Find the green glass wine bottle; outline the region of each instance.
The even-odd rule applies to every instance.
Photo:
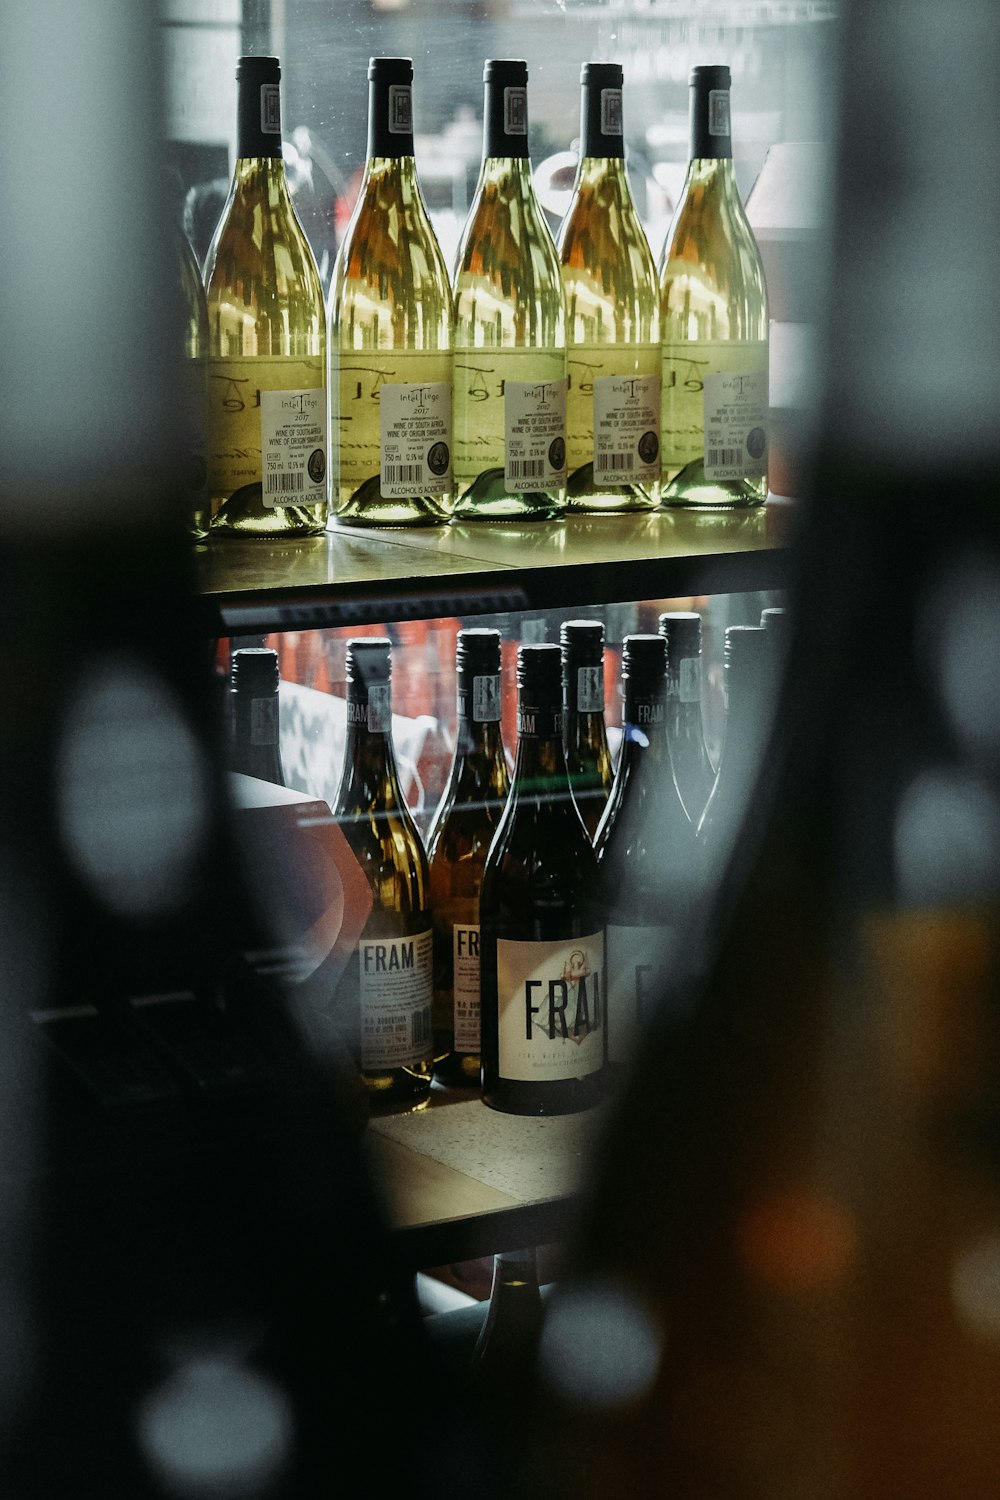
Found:
[[[567,771],[574,800],[589,835],[593,838],[605,809],[613,778],[613,769],[606,729],[604,667],[604,627],[600,620],[581,619],[563,622],[560,628],[563,682],[564,738]]]

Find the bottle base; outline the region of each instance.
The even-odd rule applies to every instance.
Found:
[[[505,488],[503,468],[496,467],[484,471],[471,482],[457,502],[453,515],[458,520],[522,521],[534,519],[545,520],[560,514],[564,507],[561,495],[543,491],[509,492]]]
[[[446,524],[451,515],[451,503],[443,498],[432,496],[387,497],[382,494],[378,475],[374,475],[344,500],[331,516],[336,525],[379,527],[428,526]]]
[[[499,1112],[521,1115],[542,1116],[576,1113],[595,1107],[603,1100],[607,1092],[607,1081],[604,1070],[584,1078],[559,1080],[542,1083],[532,1083],[496,1078],[483,1085],[481,1099],[489,1107]]]
[[[420,1071],[403,1067],[375,1071],[360,1069],[360,1078],[373,1112],[377,1112],[381,1106],[395,1107],[404,1103],[414,1107],[421,1107],[429,1101],[432,1078],[431,1063],[426,1063]]]
[[[743,509],[761,506],[766,502],[768,492],[766,479],[752,480],[717,481],[705,479],[703,459],[697,459],[686,465],[661,487],[661,504],[662,508],[684,507],[701,510]]]
[[[261,484],[257,483],[242,487],[229,496],[213,501],[213,513],[210,528],[210,537],[258,537],[277,538],[322,535],[327,523],[327,505],[286,505],[270,507],[264,505]]]
[[[435,1082],[450,1088],[479,1088],[481,1075],[481,1060],[479,1054],[447,1053],[435,1060],[433,1077]]]
[[[593,463],[588,463],[575,471],[567,482],[565,508],[568,512],[585,513],[624,513],[649,512],[659,508],[660,501],[655,487],[651,485],[648,489],[638,483],[604,487],[594,482]]]

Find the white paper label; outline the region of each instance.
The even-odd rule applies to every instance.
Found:
[[[361,1037],[361,1064],[363,1069],[391,1068],[409,1065],[427,1059],[431,1045],[432,957],[432,930],[399,939],[379,938],[361,939],[358,944],[360,981]]]
[[[706,375],[704,386],[705,436],[704,470],[706,479],[716,481],[763,478],[767,471],[767,443],[768,387],[766,370],[743,374],[711,373]]]
[[[260,88],[260,128],[262,133],[269,134],[280,134],[280,86],[276,83],[263,83]]]
[[[582,713],[603,712],[605,706],[604,697],[603,669],[600,664],[581,666],[577,668],[577,710]]]
[[[381,387],[379,402],[380,444],[380,490],[386,498],[403,498],[416,494],[442,496],[451,488],[451,384],[444,382],[387,384]]]
[[[638,1032],[662,996],[675,939],[674,931],[665,927],[618,926],[609,924],[607,928],[607,1021],[609,1061],[619,1063],[627,1061]]]
[[[710,136],[729,136],[731,132],[730,115],[730,94],[728,90],[710,90],[708,98],[708,131]]]
[[[561,941],[538,942],[497,939],[499,1074],[505,1079],[534,1082],[583,1077],[603,1067],[604,1036],[603,973],[604,933],[600,932]]]
[[[594,477],[625,482],[649,482],[659,477],[661,380],[658,375],[624,377],[600,376],[594,380]]]
[[[321,388],[300,390],[260,390],[260,414],[263,504],[267,507],[301,504],[326,503],[326,392]]]
[[[623,135],[622,114],[622,89],[601,89],[600,102],[600,123],[601,133],[605,135],[619,136]]]
[[[527,89],[522,86],[509,86],[504,88],[504,132],[509,135],[527,135]]]
[[[265,698],[255,698],[250,701],[250,742],[254,745],[274,745],[278,743],[279,733],[279,708],[277,695],[271,695]]]
[[[567,381],[562,378],[550,381],[507,381],[505,387],[505,490],[512,492],[558,488],[566,482],[566,415]]]
[[[479,924],[453,926],[453,1001],[454,1051],[467,1053],[478,1053],[480,1049],[480,971]]]
[[[403,85],[390,85],[388,92],[389,115],[388,120],[388,130],[390,134],[401,134],[408,135],[412,133],[412,92],[410,84]]]
[[[368,687],[367,726],[370,733],[391,733],[391,685],[387,683],[381,684],[376,683]]]
[[[472,711],[473,722],[482,723],[501,722],[501,679],[499,674],[473,676]]]
[[[680,701],[685,703],[700,702],[701,696],[701,662],[699,657],[681,658],[679,663],[678,682],[678,696]]]

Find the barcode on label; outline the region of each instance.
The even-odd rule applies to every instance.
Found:
[[[595,454],[595,472],[609,472],[626,471],[632,468],[633,459],[631,453],[599,452]]]
[[[743,456],[741,448],[707,449],[706,456],[706,466],[711,467],[740,465]]]
[[[305,475],[303,471],[286,472],[268,473],[265,477],[265,492],[270,494],[277,493],[302,492],[305,486]]]
[[[418,1011],[413,1012],[411,1019],[411,1044],[420,1045],[430,1040],[431,1034],[431,1009],[427,1007]]]
[[[386,484],[411,483],[419,483],[423,477],[423,470],[420,464],[389,464],[383,466],[382,475],[382,481]]]
[[[535,478],[542,479],[545,475],[545,463],[543,459],[531,459],[521,460],[509,459],[507,463],[507,476],[513,480],[525,478]]]

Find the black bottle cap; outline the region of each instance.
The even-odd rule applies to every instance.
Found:
[[[785,607],[774,606],[761,610],[760,625],[765,628],[786,629],[789,623],[789,613]]]
[[[728,626],[725,631],[724,662],[727,675],[734,674],[741,680],[755,676],[766,670],[770,659],[771,640],[769,632],[761,626]]]
[[[281,77],[280,60],[273,56],[265,56],[243,55],[237,60],[236,77],[238,82],[246,80],[261,83],[278,83]]]
[[[276,649],[265,647],[245,647],[234,651],[231,662],[231,683],[233,691],[249,697],[261,697],[269,693],[277,692],[279,687],[279,663]]]
[[[391,674],[391,643],[388,638],[378,637],[350,638],[347,643],[345,661],[346,679],[348,684],[368,687],[389,682]]]
[[[411,58],[372,56],[369,61],[368,74],[369,81],[379,81],[388,84],[410,84],[413,78],[413,63]]]
[[[696,65],[691,68],[689,78],[689,87],[710,90],[729,89],[731,85],[731,71],[727,65]]]
[[[624,636],[621,669],[623,679],[635,676],[654,681],[665,674],[667,663],[667,642],[663,634],[636,633]]]
[[[560,631],[560,640],[563,660],[567,662],[571,660],[582,665],[596,665],[602,661],[604,642],[604,627],[602,622],[598,620],[583,619],[563,622]]]
[[[528,68],[525,60],[515,59],[487,59],[484,63],[483,80],[509,86],[526,86],[528,78]]]
[[[459,630],[456,645],[456,666],[459,671],[471,671],[485,675],[499,673],[501,661],[501,634],[497,629],[475,627]]]
[[[533,694],[540,700],[550,699],[561,707],[562,697],[562,665],[560,648],[553,643],[521,644],[518,649],[517,672],[517,683],[522,695]]]
[[[589,61],[581,65],[580,83],[595,88],[621,88],[623,84],[623,69],[620,63]]]
[[[701,633],[701,615],[694,611],[668,611],[660,614],[658,622],[659,633],[666,639],[671,656],[697,653],[700,647]]]

